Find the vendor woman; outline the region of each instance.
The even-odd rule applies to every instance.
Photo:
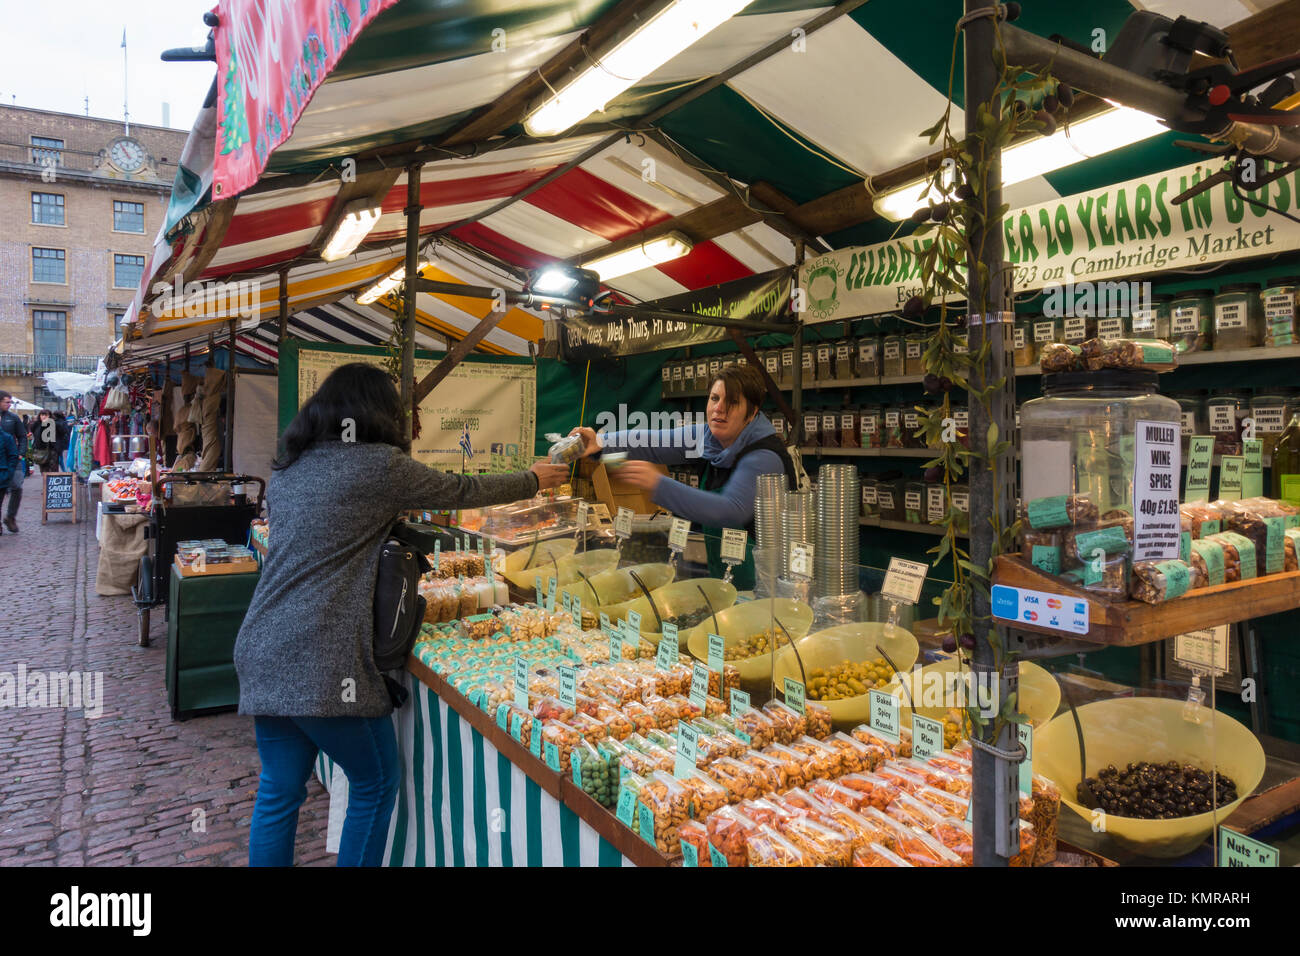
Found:
[[[758,475],[784,473],[789,490],[797,487],[793,462],[769,419],[759,410],[766,390],[761,374],[751,365],[733,365],[722,368],[712,379],[707,402],[707,429],[698,422],[663,431],[640,430],[599,434],[584,426],[573,430],[583,438],[583,456],[599,455],[603,452],[626,452],[630,460],[618,467],[618,478],[648,493],[654,503],[675,515],[703,525],[711,575],[721,576],[720,543],[722,528],[743,528],[752,535]],[[669,465],[685,463],[699,457],[707,464],[699,490],[661,475],[651,463]],[[739,589],[752,589],[754,582],[752,556],[734,572],[733,580]]]

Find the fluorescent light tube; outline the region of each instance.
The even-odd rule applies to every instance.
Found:
[[[405,280],[405,269],[404,264],[391,272],[356,296],[356,302],[363,305],[370,304],[394,291]],[[417,267],[417,275],[431,264],[428,260],[420,260]]]
[[[596,271],[602,282],[680,258],[689,254],[694,246],[682,233],[673,232],[628,249],[582,264],[582,268]]]
[[[381,207],[368,198],[349,203],[321,253],[323,261],[332,262],[350,255],[372,229],[380,217]]]
[[[634,32],[611,48],[596,55],[597,63],[587,66],[572,82],[545,98],[525,119],[525,129],[532,136],[559,135],[594,113],[603,110],[608,102],[631,87],[749,5],[753,0],[675,0]]]

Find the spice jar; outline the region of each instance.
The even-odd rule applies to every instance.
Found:
[[[801,445],[816,447],[820,446],[820,414],[816,412],[805,412],[803,416],[803,427],[804,433]]]
[[[906,375],[905,370],[903,351],[903,336],[896,334],[883,336],[882,345],[882,377],[897,377]]]
[[[837,376],[834,364],[834,358],[835,352],[833,343],[822,342],[815,345],[816,380],[820,382],[826,382],[834,380]]]
[[[788,428],[788,422],[783,412],[774,412],[771,416],[771,420],[775,434],[781,439],[783,443],[787,442]]]
[[[1291,275],[1268,279],[1268,286],[1261,291],[1261,299],[1263,318],[1263,345],[1270,347],[1279,347],[1296,344],[1296,322],[1297,304],[1300,300],[1300,276]]]
[[[1090,317],[1075,316],[1062,319],[1062,334],[1061,341],[1067,344],[1079,345],[1088,339],[1096,337],[1097,320]]]
[[[924,447],[924,441],[915,434],[921,427],[920,423],[921,415],[915,406],[909,404],[902,407],[902,415],[903,447],[912,448]]]
[[[862,378],[877,377],[881,375],[880,348],[880,336],[861,336],[857,341],[857,376]]]
[[[884,442],[883,447],[890,448],[901,448],[906,447],[903,434],[903,406],[891,405],[883,405],[882,409],[883,415],[883,436]]]
[[[877,479],[873,477],[863,477],[861,482],[862,517],[873,517],[879,515],[879,508],[877,498]]]
[[[1245,419],[1248,415],[1249,403],[1244,393],[1233,391],[1217,392],[1206,401],[1206,408],[1209,430],[1216,440],[1214,450],[1216,454],[1240,455],[1242,451],[1241,437]]]
[[[1015,365],[1022,367],[1030,367],[1037,361],[1037,354],[1034,344],[1032,326],[1030,319],[1026,317],[1017,320],[1014,325],[1014,342],[1013,346]]]
[[[840,438],[840,448],[856,448],[860,447],[859,419],[858,410],[852,407],[846,406],[839,412],[840,422],[839,434]]]
[[[1043,347],[1048,344],[1060,342],[1062,333],[1061,319],[1052,319],[1041,316],[1031,317],[1031,325],[1033,332],[1033,339],[1035,350],[1035,361],[1040,361]]]
[[[924,352],[926,347],[927,337],[926,333],[910,333],[905,336],[904,343],[905,357],[904,374],[911,376],[921,376],[925,374],[923,359]]]
[[[802,352],[802,380],[805,385],[817,381],[816,370],[816,346],[808,345],[803,347]]]
[[[924,523],[924,507],[926,484],[920,481],[907,481],[904,488],[904,520],[908,523],[916,524]]]
[[[661,369],[661,394],[665,396],[669,395],[673,393],[672,377],[672,363],[664,363]]]
[[[937,483],[927,483],[925,487],[925,498],[923,512],[923,523],[937,524],[943,521],[947,514],[948,504],[946,491],[944,485]]]
[[[901,522],[903,518],[903,482],[901,478],[893,479],[882,477],[877,480],[877,493],[878,511],[882,521],[890,521]]]
[[[1289,395],[1276,391],[1258,393],[1250,400],[1250,417],[1254,423],[1254,436],[1262,441],[1262,450],[1266,463],[1271,460],[1277,441],[1290,419],[1289,412]]]
[[[834,343],[835,378],[842,381],[857,378],[856,365],[856,350],[854,342],[846,338]]]
[[[780,349],[770,349],[760,353],[763,366],[774,383],[780,383],[780,372],[781,364]]]
[[[1213,311],[1213,291],[1209,289],[1194,289],[1175,294],[1170,305],[1171,325],[1170,340],[1179,354],[1210,350],[1213,346],[1211,334]]]
[[[1259,282],[1225,284],[1214,298],[1214,336],[1215,348],[1219,350],[1252,348],[1262,343],[1262,305]]]
[[[695,362],[695,387],[697,391],[708,392],[710,388],[711,382],[709,371],[710,366],[708,360],[702,359]]]
[[[793,384],[794,372],[794,361],[795,351],[793,346],[787,346],[781,349],[781,375],[780,384],[784,386],[788,386]]]
[[[820,443],[822,447],[836,448],[840,446],[839,414],[837,410],[831,409],[823,409],[820,413],[821,426]]]
[[[1147,339],[1170,340],[1170,319],[1173,296],[1166,294],[1156,294],[1149,297],[1149,303],[1132,308],[1128,330],[1129,337],[1137,339]]]
[[[882,407],[877,404],[869,404],[862,407],[859,414],[859,432],[860,448],[878,448],[883,446],[882,415]]]

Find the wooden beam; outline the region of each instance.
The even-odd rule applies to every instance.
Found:
[[[1284,0],[1225,29],[1238,62],[1244,70],[1276,58],[1295,54],[1300,46],[1300,0]],[[1198,57],[1191,67],[1198,68],[1210,61]]]
[[[507,312],[494,310],[485,315],[465,337],[455,344],[441,362],[422,379],[415,387],[412,400],[414,407],[418,407],[423,400],[473,349],[506,316]]]

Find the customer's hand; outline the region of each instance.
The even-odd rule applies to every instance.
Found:
[[[602,447],[595,431],[591,428],[579,426],[573,429],[569,434],[581,436],[583,442],[582,453],[582,457],[586,457],[594,454],[599,451]]]
[[[648,493],[653,493],[660,480],[665,477],[651,463],[643,461],[628,461],[617,467],[615,472],[620,480]]]
[[[533,464],[529,470],[537,477],[539,491],[556,487],[568,480],[569,470],[568,466],[560,464],[553,464],[546,462],[538,462]]]

